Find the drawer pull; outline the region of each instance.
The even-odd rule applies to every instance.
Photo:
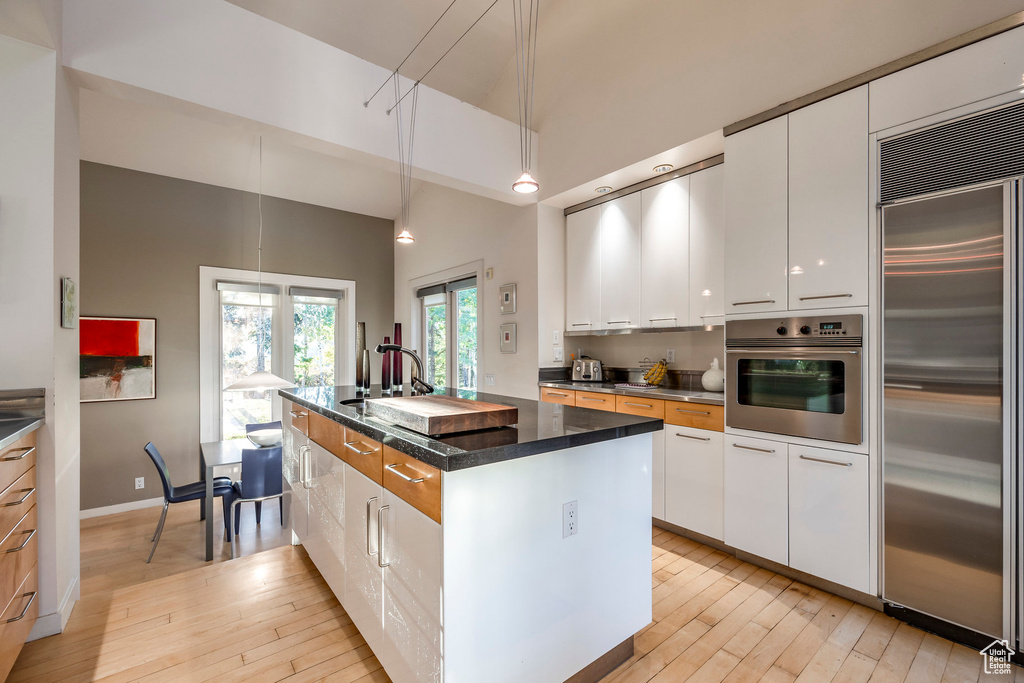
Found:
[[[1,460],[4,462],[17,461],[21,460],[25,458],[30,454],[35,451],[35,447],[27,447],[29,448],[18,449],[22,451],[20,455],[14,456],[6,456]]]
[[[370,529],[371,527],[371,503],[377,500],[377,497],[371,497],[366,502],[366,539],[367,555],[372,556],[376,555],[378,551],[371,551],[370,541],[371,533]]]
[[[775,303],[775,300],[771,299],[765,299],[763,300],[756,300],[746,301],[732,302],[733,307],[734,306],[752,305],[759,304],[766,304]]]
[[[383,527],[384,529],[383,518],[384,512],[390,508],[390,505],[384,505],[378,508],[378,544],[377,563],[380,568],[385,568],[389,566],[391,562],[383,562]]]
[[[19,490],[24,494],[21,499],[13,502],[5,503],[1,506],[5,507],[16,506],[24,503],[27,499],[37,489],[33,488]]]
[[[298,411],[289,411],[291,416],[294,418],[298,418],[307,417],[309,413]]]
[[[736,443],[732,445],[737,448],[769,454],[777,452],[774,449],[766,449],[748,446]]]
[[[354,444],[361,443],[357,441],[351,442],[345,442],[344,445],[351,450],[360,455],[368,455],[373,453],[375,451],[373,449],[364,451],[357,448]]]
[[[11,618],[2,623],[12,623],[20,620],[25,617],[34,601],[37,594],[36,590],[28,593],[23,593],[20,597],[24,598],[29,597],[30,598],[20,614],[16,617]]]
[[[643,408],[652,409],[654,405],[648,404],[641,404],[629,402],[624,402],[624,405],[635,407],[639,407]]]
[[[800,301],[816,300],[836,298],[852,298],[853,295],[849,293],[843,293],[839,294],[821,295],[799,297]]]
[[[686,409],[676,408],[676,412],[682,413],[704,415],[709,416],[712,414],[708,411],[702,411]]]
[[[808,456],[800,454],[800,459],[810,461],[840,466],[845,467],[852,467],[853,463],[849,462],[836,461]]]
[[[546,394],[550,396],[567,397],[569,397],[569,395],[564,393],[555,392],[551,391],[547,391]]]
[[[388,464],[385,468],[398,476],[404,480],[410,483],[420,483],[425,481],[425,477],[412,478],[400,472],[396,469],[401,463]]]
[[[676,436],[685,438],[707,442],[711,441],[710,437],[699,437],[680,433],[676,433]]]
[[[32,530],[20,532],[27,536],[20,546],[4,551],[7,553],[13,553],[18,552],[22,550],[28,545],[32,538],[36,535],[37,531],[36,529],[32,529]]]
[[[586,401],[603,402],[607,402],[608,399],[601,399],[589,397],[581,396],[577,398],[579,399],[578,400]]]

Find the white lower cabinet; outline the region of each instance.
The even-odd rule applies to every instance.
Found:
[[[308,523],[308,493],[303,483],[305,460],[305,450],[308,446],[308,440],[305,434],[292,426],[288,412],[284,410],[282,437],[283,489],[285,496],[285,504],[288,508],[289,524],[294,537],[299,543],[303,543],[307,537]]]
[[[721,541],[724,535],[724,465],[723,434],[719,432],[671,425],[667,424],[663,433],[665,441],[664,458],[665,521]]]
[[[666,443],[664,430],[653,433],[653,441],[652,455],[652,517],[671,522],[666,516]]]
[[[343,594],[345,583],[344,473],[345,465],[342,460],[315,442],[310,441],[308,456],[310,460],[308,486],[307,529],[303,545],[325,580],[336,594]]]
[[[377,515],[383,499],[382,487],[346,463],[345,468],[345,516],[348,523],[348,532],[344,538],[345,548],[346,579],[341,602],[366,642],[375,653],[379,651],[383,637],[382,607],[383,603],[383,571],[378,562]]]
[[[866,455],[793,445],[789,445],[789,564],[794,568],[863,592],[868,592],[870,587],[868,495],[868,459]]]
[[[725,512],[724,519],[724,542],[733,547],[782,564],[789,564],[788,541],[789,498],[788,493],[788,444],[771,441],[726,435],[724,454]]]

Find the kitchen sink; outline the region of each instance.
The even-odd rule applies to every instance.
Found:
[[[350,399],[343,400],[338,403],[341,405],[355,407],[365,407],[365,398],[354,398]]]

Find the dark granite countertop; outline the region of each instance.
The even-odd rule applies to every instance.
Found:
[[[518,425],[437,437],[428,437],[364,414],[362,406],[345,405],[344,402],[363,397],[352,385],[331,387],[295,388],[278,390],[281,396],[348,427],[359,433],[444,471],[453,471],[553,451],[662,430],[662,420],[585,409],[479,392],[449,389],[446,393],[451,396],[514,406],[520,411]],[[373,386],[368,394],[369,398],[382,398],[380,386]]]
[[[724,405],[724,392],[695,391],[680,389],[670,389],[658,388],[648,389],[618,388],[614,383],[559,381],[540,381],[539,386],[544,387],[559,388],[576,391],[587,391],[637,397],[646,397],[677,401],[700,403],[712,405]]]
[[[44,422],[44,418],[25,418],[21,419],[0,420],[0,449],[6,448],[28,434],[42,426]]]

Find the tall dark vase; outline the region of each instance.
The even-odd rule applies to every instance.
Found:
[[[364,377],[364,370],[363,357],[366,350],[366,335],[365,322],[357,322],[355,358],[356,365],[355,369],[356,381],[356,388],[362,390],[364,386],[370,384]],[[368,371],[368,367],[364,369]]]
[[[381,387],[382,392],[391,392],[391,352],[385,351],[382,356],[382,364]],[[390,337],[385,336],[383,342],[385,345],[390,344]]]
[[[400,352],[393,352],[393,359],[392,386],[395,391],[401,392],[403,389],[403,356],[405,355]],[[402,346],[402,323],[395,323],[394,328],[394,345]]]
[[[369,350],[364,348],[360,362],[360,366],[362,367],[362,383],[360,387],[364,394],[370,392],[371,380],[371,370]]]

